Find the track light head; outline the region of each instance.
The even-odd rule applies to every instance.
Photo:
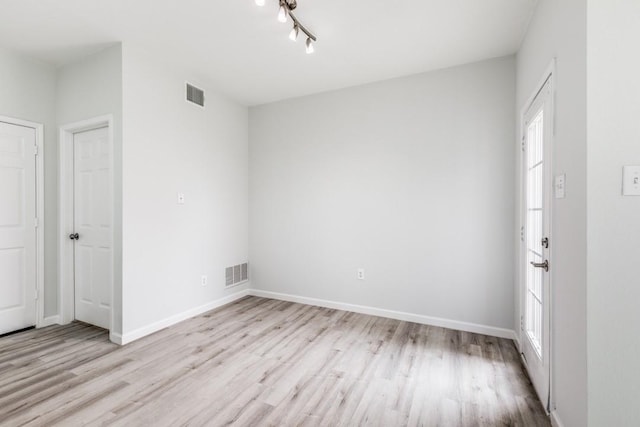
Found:
[[[278,21],[282,23],[286,23],[288,13],[286,8],[283,2],[281,2],[278,15]]]
[[[306,53],[309,54],[314,53],[314,46],[313,46],[311,38],[309,36],[306,41]]]
[[[299,27],[296,23],[289,35],[289,39],[293,41],[296,41],[299,33]]]

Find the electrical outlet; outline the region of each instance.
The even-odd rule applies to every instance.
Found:
[[[202,275],[201,278],[201,282],[202,286],[206,286],[207,284],[207,277],[206,275]]]
[[[357,271],[357,279],[360,280],[364,280],[365,278],[365,270],[363,268],[359,268]]]
[[[624,166],[623,171],[623,196],[640,196],[640,166]]]

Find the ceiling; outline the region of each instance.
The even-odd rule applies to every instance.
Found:
[[[120,41],[134,44],[170,60],[193,72],[199,80],[246,105],[254,105],[482,60],[514,53],[519,47],[537,0],[298,0],[297,16],[318,38],[313,55],[305,54],[303,36],[294,43],[288,39],[292,20],[284,24],[277,22],[278,0],[266,0],[266,6],[260,7],[250,0],[0,0],[0,46],[60,66]]]

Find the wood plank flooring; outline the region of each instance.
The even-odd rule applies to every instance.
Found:
[[[201,426],[205,425],[272,426],[322,425],[327,426],[546,426],[550,424],[521,365],[514,343],[508,340],[365,315],[249,296],[242,300],[181,323],[123,347],[110,343],[104,330],[80,323],[33,330],[0,338],[0,426],[104,425],[127,426]]]

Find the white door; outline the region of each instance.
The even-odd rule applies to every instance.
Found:
[[[109,145],[108,128],[104,127],[74,134],[73,142],[74,148],[74,229],[68,237],[74,242],[75,319],[108,329],[110,324],[112,273],[112,225],[111,221],[112,193],[110,183],[111,149]]]
[[[522,352],[533,384],[541,400],[548,410],[549,404],[550,361],[550,274],[551,220],[550,210],[551,204],[551,177],[552,101],[551,82],[549,78],[524,116],[523,155],[523,214],[523,277],[524,281],[523,298],[523,327]]]
[[[0,122],[0,334],[36,325],[36,159],[36,129]]]

